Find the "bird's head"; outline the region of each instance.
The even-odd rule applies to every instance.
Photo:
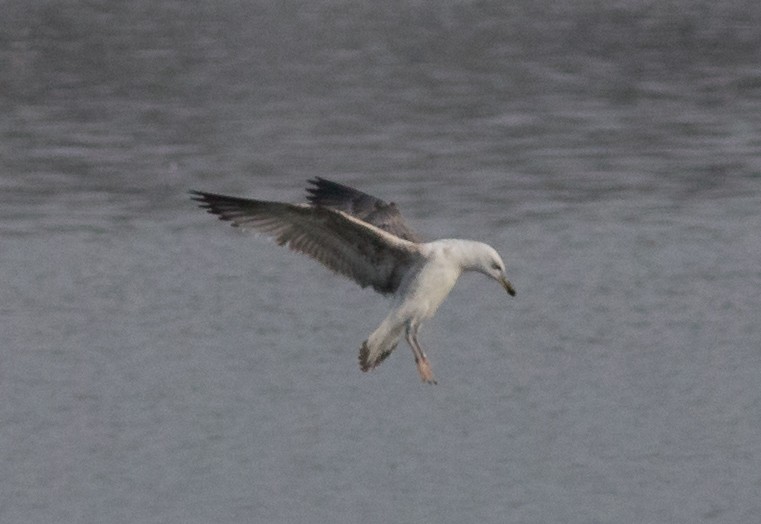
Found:
[[[476,256],[464,268],[480,272],[496,280],[500,283],[510,296],[515,296],[516,292],[506,275],[506,266],[499,254],[491,246],[479,242],[474,244],[469,252]]]
[[[505,265],[500,256],[495,252],[493,257],[489,260],[487,270],[483,272],[500,283],[510,296],[515,296],[516,292],[510,281],[507,279]]]

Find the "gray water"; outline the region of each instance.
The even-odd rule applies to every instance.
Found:
[[[761,521],[761,9],[756,2],[287,2],[185,1],[57,2],[3,1],[0,24],[0,521],[4,523],[409,522],[454,523],[748,523]],[[417,230],[428,238],[461,237],[488,241],[502,253],[519,296],[511,300],[493,281],[467,274],[421,335],[440,385],[421,385],[409,349],[401,347],[377,370],[363,375],[356,364],[359,345],[386,314],[387,301],[264,239],[247,236],[201,212],[186,197],[190,188],[289,201],[301,201],[307,177],[332,178],[398,203]]]

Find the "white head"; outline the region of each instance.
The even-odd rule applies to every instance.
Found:
[[[516,292],[506,275],[506,266],[502,259],[495,249],[485,243],[477,242],[469,242],[466,251],[468,254],[463,259],[463,270],[478,271],[498,281],[511,296],[515,296]]]

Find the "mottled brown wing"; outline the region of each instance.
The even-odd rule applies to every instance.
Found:
[[[307,199],[311,204],[339,210],[401,238],[413,242],[419,243],[423,240],[413,229],[408,226],[395,203],[389,203],[358,190],[320,177],[307,181],[313,186],[307,188]]]
[[[202,208],[235,226],[252,229],[272,237],[281,245],[314,258],[330,269],[354,280],[362,287],[372,286],[378,292],[385,294],[396,292],[407,271],[422,258],[415,244],[388,233],[336,209],[305,204],[293,204],[240,198],[191,190],[192,199],[199,202]]]

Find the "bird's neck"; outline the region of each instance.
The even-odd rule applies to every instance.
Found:
[[[476,241],[459,239],[442,239],[430,243],[437,256],[444,257],[457,263],[462,271],[482,271],[481,259],[485,244]]]

